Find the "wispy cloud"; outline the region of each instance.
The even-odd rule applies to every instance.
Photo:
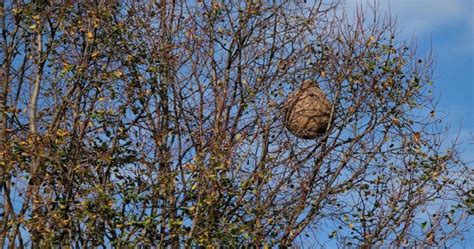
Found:
[[[414,34],[419,38],[424,39],[430,39],[434,36],[440,36],[452,32],[458,32],[456,35],[457,39],[455,42],[458,52],[466,52],[466,50],[473,52],[474,48],[474,27],[473,0],[378,0],[377,3],[382,12],[388,12],[397,19],[398,26],[401,30],[403,35],[408,37]],[[359,5],[366,6],[375,2],[372,0],[346,0],[346,7],[349,11]],[[450,40],[448,36],[446,40]]]
[[[449,115],[443,124],[451,125],[450,141],[459,136],[463,146],[463,158],[468,161],[474,161],[474,144],[469,140],[470,134],[474,134],[474,115],[473,111],[474,101],[474,64],[474,0],[376,0],[381,13],[390,13],[397,21],[397,26],[404,39],[410,39],[414,34],[417,39],[418,47],[421,54],[433,47],[437,60],[436,81],[437,91],[441,96],[439,108]],[[362,5],[363,7],[374,3],[374,0],[345,0],[348,13],[354,12],[357,6]]]
[[[412,31],[424,33],[429,33],[461,23],[468,23],[467,21],[471,16],[469,8],[470,1],[456,0],[391,0],[382,0],[381,3],[382,7],[390,9],[391,13],[397,17],[400,25],[405,27],[408,31]]]

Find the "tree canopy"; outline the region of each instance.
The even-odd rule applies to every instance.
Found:
[[[131,247],[230,246],[289,246],[304,242],[321,246],[332,240],[342,247],[402,246],[417,247],[450,245],[462,239],[473,211],[473,171],[461,160],[456,144],[446,144],[447,134],[433,96],[433,60],[431,55],[420,57],[413,42],[399,39],[396,26],[392,19],[375,8],[356,11],[354,16],[345,13],[339,1],[169,1],[150,1],[0,1],[1,50],[0,127],[1,202],[0,245],[7,248],[67,246],[77,248],[97,246]],[[290,95],[308,80],[316,83],[331,104],[328,126],[320,135],[311,139],[298,138],[285,127],[282,108]]]

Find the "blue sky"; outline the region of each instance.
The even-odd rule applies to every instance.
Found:
[[[461,148],[464,161],[471,162],[469,166],[474,167],[474,7],[474,0],[380,0],[381,9],[388,11],[397,19],[398,26],[402,31],[402,36],[408,39],[415,36],[417,40],[418,49],[421,54],[426,53],[432,48],[436,58],[435,85],[436,93],[439,97],[439,110],[446,113],[447,117],[444,124],[450,126],[450,140],[454,139],[458,134],[461,141]],[[474,242],[474,228],[466,234],[465,244],[458,244],[457,248],[469,248]],[[373,2],[369,0],[347,0],[347,8],[354,8],[354,4]]]
[[[464,143],[464,160],[474,161],[474,141],[468,141],[471,133],[474,137],[474,20],[473,0],[384,0],[383,2],[389,3],[393,14],[398,16],[399,23],[406,33],[413,32],[417,35],[420,51],[426,51],[431,45],[437,58],[437,69],[435,73],[436,81],[436,91],[440,98],[439,109],[448,113],[447,123],[451,126],[453,136],[460,131],[460,138]]]
[[[436,89],[435,93],[439,98],[439,104],[438,109],[449,117],[445,121],[445,125],[450,125],[450,139],[454,139],[459,134],[464,160],[474,162],[474,106],[474,0],[379,0],[381,11],[389,11],[396,20],[401,32],[402,38],[410,39],[414,36],[417,41],[418,49],[421,55],[428,53],[432,47],[436,58],[435,85]],[[346,0],[348,9],[354,8],[355,4],[362,4],[372,3],[372,0]]]
[[[470,163],[470,167],[474,167],[474,56],[474,1],[468,0],[382,0],[386,5],[390,5],[391,13],[398,17],[400,27],[403,28],[405,34],[415,34],[417,38],[419,47],[421,52],[433,48],[437,59],[435,75],[436,92],[439,97],[439,109],[448,115],[445,124],[451,127],[451,140],[459,134],[463,159]],[[463,244],[458,244],[455,248],[469,248],[474,242],[474,229],[465,234],[466,240]]]
[[[435,84],[436,90],[435,94],[439,95],[439,110],[446,113],[447,117],[444,124],[450,126],[451,132],[450,139],[456,137],[459,132],[464,160],[474,162],[474,141],[469,139],[474,139],[474,7],[474,0],[379,0],[382,11],[390,11],[393,16],[397,18],[398,26],[401,30],[402,38],[409,39],[415,35],[420,54],[427,53],[432,48],[436,58]],[[353,9],[356,4],[372,2],[374,0],[346,0],[348,9]],[[474,238],[474,230],[465,236]],[[474,168],[474,163],[470,164]]]
[[[447,144],[451,143],[457,136],[461,143],[460,147],[464,161],[471,162],[470,166],[474,168],[474,7],[474,0],[376,0],[382,13],[390,13],[396,20],[401,35],[397,38],[408,40],[415,38],[420,56],[426,55],[432,50],[436,60],[436,64],[434,76],[435,94],[439,99],[438,106],[439,116],[446,116],[443,125],[450,128]],[[465,234],[465,240],[453,246],[453,248],[473,248],[474,240],[474,228]],[[374,0],[344,0],[348,14],[355,11],[357,5],[365,5],[374,3]],[[329,248],[336,248],[334,241],[328,240],[325,246]],[[303,242],[306,248],[317,248],[310,242]],[[474,224],[474,219],[471,219],[470,225]]]

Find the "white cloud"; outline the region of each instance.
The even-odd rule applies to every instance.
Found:
[[[469,25],[471,30],[474,26],[473,19],[473,4],[472,0],[377,0],[378,4],[382,11],[390,11],[393,16],[397,17],[399,25],[409,32],[415,31],[424,33],[427,32],[432,32],[451,25],[462,24]],[[355,6],[362,4],[364,7],[375,2],[372,0],[346,0],[346,5],[348,9],[355,9]]]
[[[474,56],[474,0],[378,0],[379,13],[383,14],[389,12],[397,21],[397,26],[402,32],[402,38],[409,39],[413,35],[417,36],[419,48],[429,49],[432,45],[438,60],[438,66],[436,74],[441,85],[437,90],[445,94],[441,97],[441,109],[446,111],[449,117],[445,124],[451,124],[452,133],[447,142],[451,141],[458,136],[463,143],[463,158],[468,161],[474,162],[474,145],[469,139],[474,132],[474,119],[472,108],[474,103],[471,97],[474,89],[474,79],[471,71],[465,72],[466,67],[465,63],[469,63],[471,69]],[[375,0],[345,0],[348,13],[354,12],[358,5],[366,6],[372,4]]]
[[[470,0],[377,0],[381,13],[390,12],[392,16],[396,18],[398,27],[402,32],[402,36],[409,37],[413,35],[419,38],[424,39],[430,39],[434,37],[440,38],[450,30],[457,32],[453,38],[445,37],[450,46],[455,42],[457,53],[474,52],[474,14],[473,9],[474,1]],[[348,11],[355,10],[356,6],[360,5],[365,6],[374,3],[374,0],[346,0],[346,7]]]
[[[441,28],[456,24],[457,23],[466,21],[466,18],[470,17],[466,7],[460,0],[405,0],[383,0],[382,4],[389,7],[391,12],[395,15],[402,26],[406,27],[408,31],[413,30],[416,32],[433,32]]]

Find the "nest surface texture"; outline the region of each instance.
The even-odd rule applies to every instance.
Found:
[[[289,96],[284,105],[284,124],[289,131],[294,135],[300,138],[307,139],[313,139],[318,137],[325,133],[327,127],[330,120],[330,115],[332,106],[321,89],[317,86],[315,82],[309,81],[305,81],[301,87],[291,94]]]

